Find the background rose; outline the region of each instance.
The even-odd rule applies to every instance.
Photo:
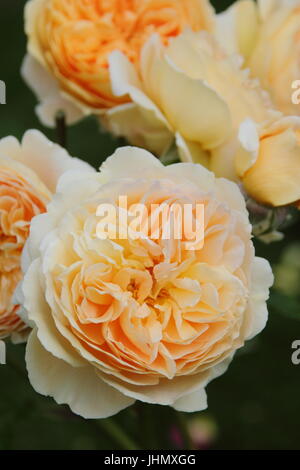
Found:
[[[87,418],[105,417],[116,413],[136,400],[174,406],[177,410],[194,411],[206,408],[205,386],[208,382],[225,371],[235,351],[264,327],[267,317],[266,301],[273,276],[268,264],[264,259],[255,258],[247,212],[242,196],[235,185],[225,180],[216,180],[212,174],[199,165],[181,164],[165,167],[150,154],[141,149],[125,148],[119,150],[104,163],[99,174],[64,174],[58,185],[58,193],[49,205],[47,213],[35,218],[27,244],[29,257],[23,261],[26,273],[22,288],[29,320],[35,325],[27,346],[26,359],[30,382],[39,393],[53,396],[58,403],[68,403],[73,411]],[[120,195],[127,195],[131,203],[198,202],[205,205],[205,245],[200,251],[186,251],[184,241],[153,239],[101,240],[95,236],[99,219],[95,216],[100,203],[116,204]]]
[[[0,251],[0,339],[12,334],[12,340],[17,341],[23,338],[25,326],[17,314],[20,306],[14,302],[13,296],[16,286],[22,277],[20,265],[20,259],[25,242],[29,234],[30,225],[32,218],[46,210],[46,206],[55,190],[57,180],[65,170],[85,168],[90,168],[87,164],[76,159],[71,159],[65,150],[52,143],[39,132],[34,130],[26,132],[20,144],[15,137],[7,137],[0,140],[0,232],[1,236]]]
[[[104,123],[115,135],[125,135],[132,143],[148,148],[160,155],[165,154],[175,138],[178,151],[182,160],[202,163],[218,176],[228,178],[234,181],[243,181],[244,174],[237,170],[242,165],[239,138],[240,125],[249,118],[259,126],[267,126],[281,118],[281,113],[275,110],[268,94],[260,87],[258,82],[249,78],[249,71],[244,70],[242,58],[235,55],[225,53],[213,35],[205,32],[195,33],[188,31],[171,41],[169,46],[165,48],[161,45],[157,37],[153,36],[143,48],[139,74],[135,72],[132,66],[121,52],[113,52],[110,59],[110,67],[113,90],[119,96],[130,94],[133,104],[116,107],[109,111],[104,118]],[[273,169],[268,174],[268,189],[264,177],[246,181],[251,196],[261,201],[264,190],[269,192],[267,199],[274,205],[278,205],[278,198],[275,193],[282,192],[281,201],[291,201],[290,197],[284,197],[281,185],[277,187],[277,169],[280,165],[281,180],[287,187],[290,183],[290,174],[288,168],[293,167],[292,173],[297,177],[300,163],[295,157],[291,159],[286,149],[282,149],[281,155],[282,163],[274,157],[274,162],[270,162],[270,155],[265,166]],[[248,127],[243,127],[243,143],[248,142],[255,144],[257,140],[251,133],[247,134]],[[255,162],[248,159],[248,169]],[[296,190],[292,202],[299,198]],[[263,168],[256,166],[256,174]],[[265,158],[263,150],[259,159]],[[298,145],[295,141],[295,153]]]
[[[274,206],[279,206],[295,203],[299,200],[299,173],[300,167],[298,130],[298,120],[292,117],[285,119],[280,111],[276,110],[267,92],[260,87],[257,80],[249,78],[249,71],[243,69],[243,61],[241,57],[225,53],[214,36],[206,32],[195,33],[188,30],[170,42],[165,48],[154,34],[142,49],[139,74],[121,52],[112,52],[110,59],[110,68],[113,90],[117,96],[130,95],[133,103],[116,107],[108,111],[103,119],[104,125],[115,134],[125,136],[133,143],[149,149],[163,156],[175,140],[179,155],[183,161],[199,162],[214,172],[217,176],[243,183],[248,194],[257,201]],[[273,135],[273,129],[282,129],[285,137],[285,146],[281,143],[279,152],[278,136]],[[261,128],[261,138],[258,138],[254,127]],[[272,150],[264,144],[273,142]],[[264,140],[264,135],[268,135],[268,140]],[[246,125],[251,121],[253,126]]]
[[[160,154],[167,150],[174,137],[183,160],[206,163],[209,156],[207,152],[222,145],[236,133],[242,121],[251,115],[257,123],[270,119],[273,115],[270,102],[266,93],[261,90],[257,84],[249,79],[247,72],[243,71],[239,59],[225,54],[213,35],[205,32],[197,33],[187,31],[171,41],[169,47],[163,47],[157,36],[153,35],[142,50],[139,73],[137,73],[122,52],[112,52],[110,59],[110,70],[113,90],[118,97],[129,93],[134,104],[116,107],[106,114],[105,121],[109,129],[119,135],[124,135],[136,144],[143,145]],[[158,132],[161,138],[157,138]]]
[[[169,38],[177,35],[188,25],[194,30],[211,29],[213,24],[213,10],[207,0],[139,0],[129,1],[113,0],[108,2],[92,0],[72,0],[68,2],[61,0],[32,0],[26,4],[25,15],[25,26],[28,39],[28,53],[23,66],[23,75],[28,84],[33,88],[41,102],[37,109],[38,114],[43,123],[52,126],[55,110],[64,109],[69,123],[74,122],[82,116],[108,108],[120,103],[128,101],[128,97],[118,98],[112,93],[108,73],[108,55],[113,49],[122,50],[133,64],[138,62],[140,49],[151,34],[155,31],[159,34],[163,43],[168,43]]]

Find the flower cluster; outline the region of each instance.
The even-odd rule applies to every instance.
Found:
[[[115,135],[126,137],[130,143],[143,147],[161,156],[175,143],[181,160],[203,164],[217,175],[243,183],[249,196],[261,203],[277,207],[298,202],[300,198],[300,186],[299,107],[292,102],[292,84],[299,78],[298,49],[300,25],[299,0],[274,0],[266,1],[240,0],[224,13],[215,15],[207,0],[160,0],[91,2],[73,1],[67,4],[58,0],[31,0],[27,5],[25,19],[28,38],[28,53],[23,68],[25,78],[41,100],[37,110],[44,123],[51,125],[56,109],[63,108],[70,123],[89,113],[97,114],[102,124]]]
[[[66,123],[70,125],[92,114],[111,135],[125,137],[134,147],[120,148],[96,170],[50,142],[38,131],[27,131],[21,143],[11,136],[0,141],[0,339],[9,336],[16,341],[27,338],[26,361],[30,382],[39,393],[52,396],[59,403],[66,403],[76,413],[86,418],[105,418],[129,406],[136,400],[171,406],[180,411],[199,411],[207,406],[205,388],[210,381],[224,372],[238,349],[265,327],[268,312],[266,304],[273,278],[269,262],[255,255],[247,203],[254,200],[256,207],[273,208],[300,205],[300,108],[292,101],[293,85],[300,76],[298,56],[300,27],[300,0],[240,0],[218,16],[207,0],[29,0],[25,9],[25,29],[28,40],[28,51],[22,66],[22,75],[38,97],[37,114],[44,125],[54,127],[57,114],[63,112]],[[175,233],[182,222],[169,216],[174,204],[178,207],[201,205],[202,211],[192,212],[188,223],[204,230],[198,233],[200,244],[188,250],[186,236],[175,237]],[[147,209],[154,206],[155,235],[127,226],[133,210],[142,205]],[[99,213],[108,205],[126,219],[99,224]],[[179,162],[166,166],[162,162],[172,153]],[[168,237],[161,215],[165,210],[168,214]],[[127,208],[119,206],[124,196],[131,203]],[[142,214],[141,224],[149,223]]]

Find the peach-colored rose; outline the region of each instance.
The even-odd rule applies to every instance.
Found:
[[[0,338],[8,337],[11,333],[14,341],[21,340],[24,335],[26,327],[18,315],[19,305],[15,303],[13,298],[16,287],[22,276],[20,264],[20,259],[25,242],[28,237],[32,218],[46,211],[46,206],[55,190],[56,182],[63,172],[72,168],[85,168],[86,164],[82,163],[75,159],[71,159],[63,149],[47,140],[39,131],[28,131],[24,136],[21,144],[13,137],[6,137],[0,141],[0,236],[1,240],[0,247]]]
[[[108,70],[108,56],[112,50],[122,50],[133,64],[138,62],[141,48],[152,33],[157,32],[165,45],[170,38],[176,36],[188,25],[194,30],[211,29],[213,24],[213,10],[208,0],[71,0],[32,0],[27,3],[25,13],[26,32],[28,37],[28,55],[23,68],[23,73],[27,82],[36,92],[42,103],[37,110],[40,117],[45,124],[49,125],[53,124],[53,113],[60,108],[66,110],[68,122],[74,122],[84,115],[103,110],[129,100],[128,97],[118,98],[112,93]]]
[[[47,213],[34,218],[23,264],[26,272],[22,288],[27,319],[34,327],[27,344],[26,361],[31,383],[39,393],[52,396],[59,403],[67,403],[74,412],[88,418],[105,418],[130,405],[136,400],[172,406],[181,411],[201,410],[206,407],[205,385],[225,371],[236,350],[263,328],[267,319],[266,301],[272,280],[270,266],[265,260],[255,257],[248,215],[242,195],[235,184],[223,179],[217,179],[201,165],[182,163],[165,167],[149,153],[141,149],[130,147],[119,150],[102,165],[100,174],[65,174],[59,181],[56,196],[48,206]],[[204,246],[196,250],[187,250],[185,240],[156,238],[151,236],[101,239],[98,234],[99,218],[98,208],[107,203],[118,207],[119,196],[127,196],[131,204],[139,203],[164,205],[176,200],[177,204],[200,203],[204,205]]]
[[[240,124],[249,117],[260,123],[274,118],[274,112],[268,95],[255,80],[251,80],[248,73],[242,68],[242,62],[239,57],[226,54],[213,35],[204,31],[197,33],[186,31],[172,40],[166,48],[161,44],[157,35],[153,35],[143,48],[138,72],[136,72],[125,55],[115,50],[110,57],[110,71],[113,90],[117,96],[131,95],[132,103],[115,107],[107,112],[103,119],[104,123],[113,134],[126,136],[133,144],[145,147],[161,156],[167,149],[175,139],[180,155],[184,161],[200,162],[207,165],[210,151],[223,146],[228,141],[236,138]]]
[[[112,52],[110,59],[110,67],[113,89],[117,95],[122,96],[129,92],[133,102],[129,104],[118,106],[108,111],[102,121],[113,134],[126,136],[131,143],[144,147],[162,156],[174,141],[182,160],[203,164],[219,177],[225,177],[234,181],[243,183],[248,193],[258,201],[277,206],[295,203],[300,199],[299,173],[300,169],[298,128],[299,124],[293,117],[285,119],[280,111],[276,110],[267,92],[260,87],[258,81],[249,78],[249,71],[243,69],[243,60],[239,57],[225,53],[214,36],[206,32],[195,33],[188,30],[171,41],[168,47],[161,46],[157,36],[153,35],[143,48],[139,75],[121,52]],[[270,130],[269,141],[275,146],[271,152],[265,145],[266,141],[263,136],[269,133],[268,129],[281,128],[282,126],[290,138],[285,140],[286,144],[276,148],[276,140]],[[257,138],[252,126],[246,126],[250,120],[261,130],[261,138]],[[247,174],[241,168],[247,159]],[[255,144],[256,158],[250,151]],[[247,157],[241,150],[246,146]]]

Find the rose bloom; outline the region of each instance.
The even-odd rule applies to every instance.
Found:
[[[257,4],[251,0],[240,0],[218,18],[218,26],[220,38],[230,51],[236,50],[243,54],[247,59],[245,66],[250,67],[253,76],[259,78],[263,87],[269,91],[276,106],[285,114],[300,115],[300,110],[299,104],[292,104],[293,82],[300,79],[300,67],[299,63],[300,47],[300,0],[258,0]]]
[[[86,168],[86,164],[70,158],[67,153],[57,145],[51,143],[38,131],[30,130],[24,136],[20,144],[15,137],[7,137],[0,140],[0,232],[1,236],[0,253],[0,339],[11,335],[14,342],[23,340],[27,328],[18,315],[20,307],[13,299],[16,287],[22,276],[20,264],[20,259],[25,242],[28,237],[32,218],[46,210],[46,206],[55,190],[56,182],[63,172],[72,168]]]
[[[170,38],[178,35],[187,25],[194,30],[212,29],[214,22],[213,10],[208,0],[68,0],[31,0],[25,6],[25,28],[28,39],[28,55],[23,66],[23,75],[28,84],[36,93],[41,103],[37,109],[38,115],[44,124],[52,126],[55,111],[62,109],[66,111],[68,123],[71,123],[90,113],[98,113],[117,104],[128,101],[129,97],[118,98],[112,93],[108,70],[108,56],[112,50],[121,50],[134,65],[138,62],[141,48],[152,33],[157,31],[163,44],[167,44]]]
[[[248,117],[252,117],[256,122],[263,122],[274,117],[268,96],[258,85],[256,81],[249,80],[248,73],[242,70],[240,58],[227,55],[220,46],[212,34],[205,32],[195,33],[191,31],[186,31],[178,37],[173,39],[166,48],[162,45],[157,34],[151,37],[142,50],[139,70],[135,71],[134,67],[122,52],[118,51],[113,52],[110,57],[110,71],[113,90],[117,96],[130,95],[133,103],[116,107],[108,111],[104,119],[105,125],[117,135],[124,135],[135,144],[141,145],[159,154],[163,154],[175,138],[181,157],[185,160],[206,163],[208,156],[208,152],[219,147],[232,138],[233,132],[237,133],[239,125]]]
[[[267,319],[266,301],[273,278],[268,261],[255,257],[248,217],[243,198],[237,186],[224,179],[215,179],[214,175],[200,165],[184,163],[164,167],[157,159],[143,149],[129,147],[120,149],[102,165],[100,173],[66,172],[59,181],[56,194],[46,211],[34,219],[23,262],[25,276],[22,287],[27,320],[34,328],[27,343],[26,360],[30,381],[37,392],[54,397],[59,404],[67,403],[75,413],[87,418],[105,418],[131,405],[135,400],[171,406],[182,411],[196,411],[207,407],[205,389],[207,383],[225,371],[235,352],[264,327]],[[119,196],[127,196],[130,206],[138,203],[162,205],[179,204],[204,204],[204,244],[200,250],[186,250],[186,238],[166,237],[100,237],[98,211],[105,203],[118,208]],[[158,223],[159,234],[165,228]]]

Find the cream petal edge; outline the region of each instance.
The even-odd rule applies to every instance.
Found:
[[[27,345],[25,358],[29,376],[30,383],[37,392],[43,395],[53,397],[58,404],[67,404],[73,412],[87,419],[97,419],[109,417],[132,405],[135,401],[127,397],[106,384],[96,375],[95,370],[91,366],[78,368],[74,368],[63,361],[54,357],[43,348],[37,337],[35,329],[30,336]]]

